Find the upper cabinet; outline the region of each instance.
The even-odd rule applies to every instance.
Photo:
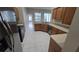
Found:
[[[71,24],[72,20],[75,13],[76,8],[74,7],[69,7],[65,8],[65,13],[64,11],[65,15],[64,18],[62,22],[64,24],[72,25]]]
[[[62,20],[64,15],[64,8],[58,7],[59,8],[55,8],[53,11],[53,19],[58,20]]]
[[[53,9],[53,17],[52,18],[54,19],[62,22],[62,24],[65,24],[70,25],[72,21],[76,8],[74,7],[60,7]]]
[[[57,20],[62,20],[63,12],[63,8],[59,8],[61,7],[57,8],[56,19]]]
[[[56,19],[56,13],[57,9],[55,9],[57,8],[53,9],[53,14],[52,18],[55,19]]]

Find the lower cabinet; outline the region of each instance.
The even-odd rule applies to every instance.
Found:
[[[35,31],[41,31],[42,29],[42,28],[41,24],[34,24]]]
[[[57,34],[62,34],[67,32],[65,32],[60,30],[47,24],[34,24],[35,31],[41,31],[49,33],[50,35]]]
[[[67,32],[65,32],[60,30],[54,27],[52,27],[51,30],[51,35],[56,34],[62,34]]]
[[[49,52],[61,52],[61,48],[51,37],[49,47]]]
[[[34,24],[35,30],[36,31],[41,31],[48,32],[48,25],[46,24]]]
[[[56,28],[52,27],[51,30],[51,35],[56,34],[57,34],[59,30]]]
[[[47,32],[48,32],[48,25],[46,24],[42,24],[42,31]]]

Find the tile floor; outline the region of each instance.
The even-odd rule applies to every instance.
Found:
[[[36,35],[39,35],[39,34],[38,34],[34,31],[34,27],[32,22],[30,22],[26,24],[26,28],[25,29],[26,31],[25,31],[25,36],[24,36],[24,39],[22,44],[22,47],[23,47],[23,52],[47,52],[48,51],[49,40],[50,38],[49,38],[49,35],[47,33],[45,34],[44,35],[47,35],[47,37],[44,37],[43,35],[40,35],[40,37]],[[48,39],[43,41],[42,39]],[[37,37],[36,39],[35,37]],[[38,37],[40,38],[38,39]],[[46,44],[48,44],[46,45]],[[42,34],[42,33],[41,33]],[[39,47],[38,46],[39,46]]]

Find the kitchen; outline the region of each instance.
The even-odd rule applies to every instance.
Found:
[[[69,31],[69,28],[72,21],[72,19],[75,13],[76,8],[75,7],[73,8],[69,7],[71,8],[63,7],[56,7],[52,9],[53,8],[48,8],[46,9],[42,7],[43,8],[38,8],[38,7],[36,8],[25,8],[25,12],[26,11],[24,23],[25,23],[25,33],[22,45],[23,51],[23,52],[27,51],[25,52],[36,51],[41,51],[45,52],[43,51],[48,52],[46,51],[52,52],[56,52],[60,51],[58,52],[62,51],[63,45],[64,47],[65,40]],[[29,21],[29,14],[31,15],[32,12],[32,19],[33,20]],[[33,31],[31,27],[30,29],[27,28],[29,28],[28,25],[29,24],[33,25],[31,26],[30,27],[34,26],[33,27],[34,30]],[[19,23],[21,23],[24,21],[21,21],[21,18]],[[32,31],[32,32],[28,30],[30,30],[31,29]],[[46,38],[45,42],[44,39],[44,38]],[[43,34],[43,33],[47,33],[45,34],[47,35]],[[37,39],[39,38],[41,37],[41,39]],[[44,32],[42,33],[40,32]],[[51,40],[50,38],[51,36]],[[41,45],[41,49],[40,47]]]
[[[56,52],[60,51],[58,52],[62,51],[63,45],[64,47],[65,40],[69,31],[69,28],[72,22],[73,17],[75,13],[76,9],[75,7],[59,7],[52,9],[51,14],[52,12],[52,21],[47,23],[41,23],[37,24],[39,23],[35,24],[34,23],[35,31],[42,31],[47,33],[51,36],[49,48],[49,52]]]
[[[28,52],[36,52],[34,51],[39,52],[59,52],[63,51],[64,45],[66,41],[66,39],[68,35],[70,30],[69,30],[71,26],[74,15],[77,8],[75,7],[50,7],[52,8],[48,7],[50,8],[42,7],[33,7],[35,8],[28,7],[24,8],[18,7],[15,8],[15,6],[13,9],[15,13],[16,17],[16,21],[13,21],[13,20],[9,22],[7,23],[9,23],[11,28],[15,35],[14,37],[16,37],[15,42],[16,42],[15,46],[14,50],[15,48],[15,52],[19,51]],[[5,11],[3,14],[4,17],[5,13]],[[15,34],[16,33],[18,34]],[[16,40],[17,39],[19,40]]]

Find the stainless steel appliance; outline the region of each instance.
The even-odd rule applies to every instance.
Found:
[[[0,51],[2,52],[6,50],[8,48],[11,50],[9,51],[14,51],[14,40],[12,31],[9,25],[6,21],[4,21],[2,16],[0,12],[0,19],[1,17],[0,24]]]

